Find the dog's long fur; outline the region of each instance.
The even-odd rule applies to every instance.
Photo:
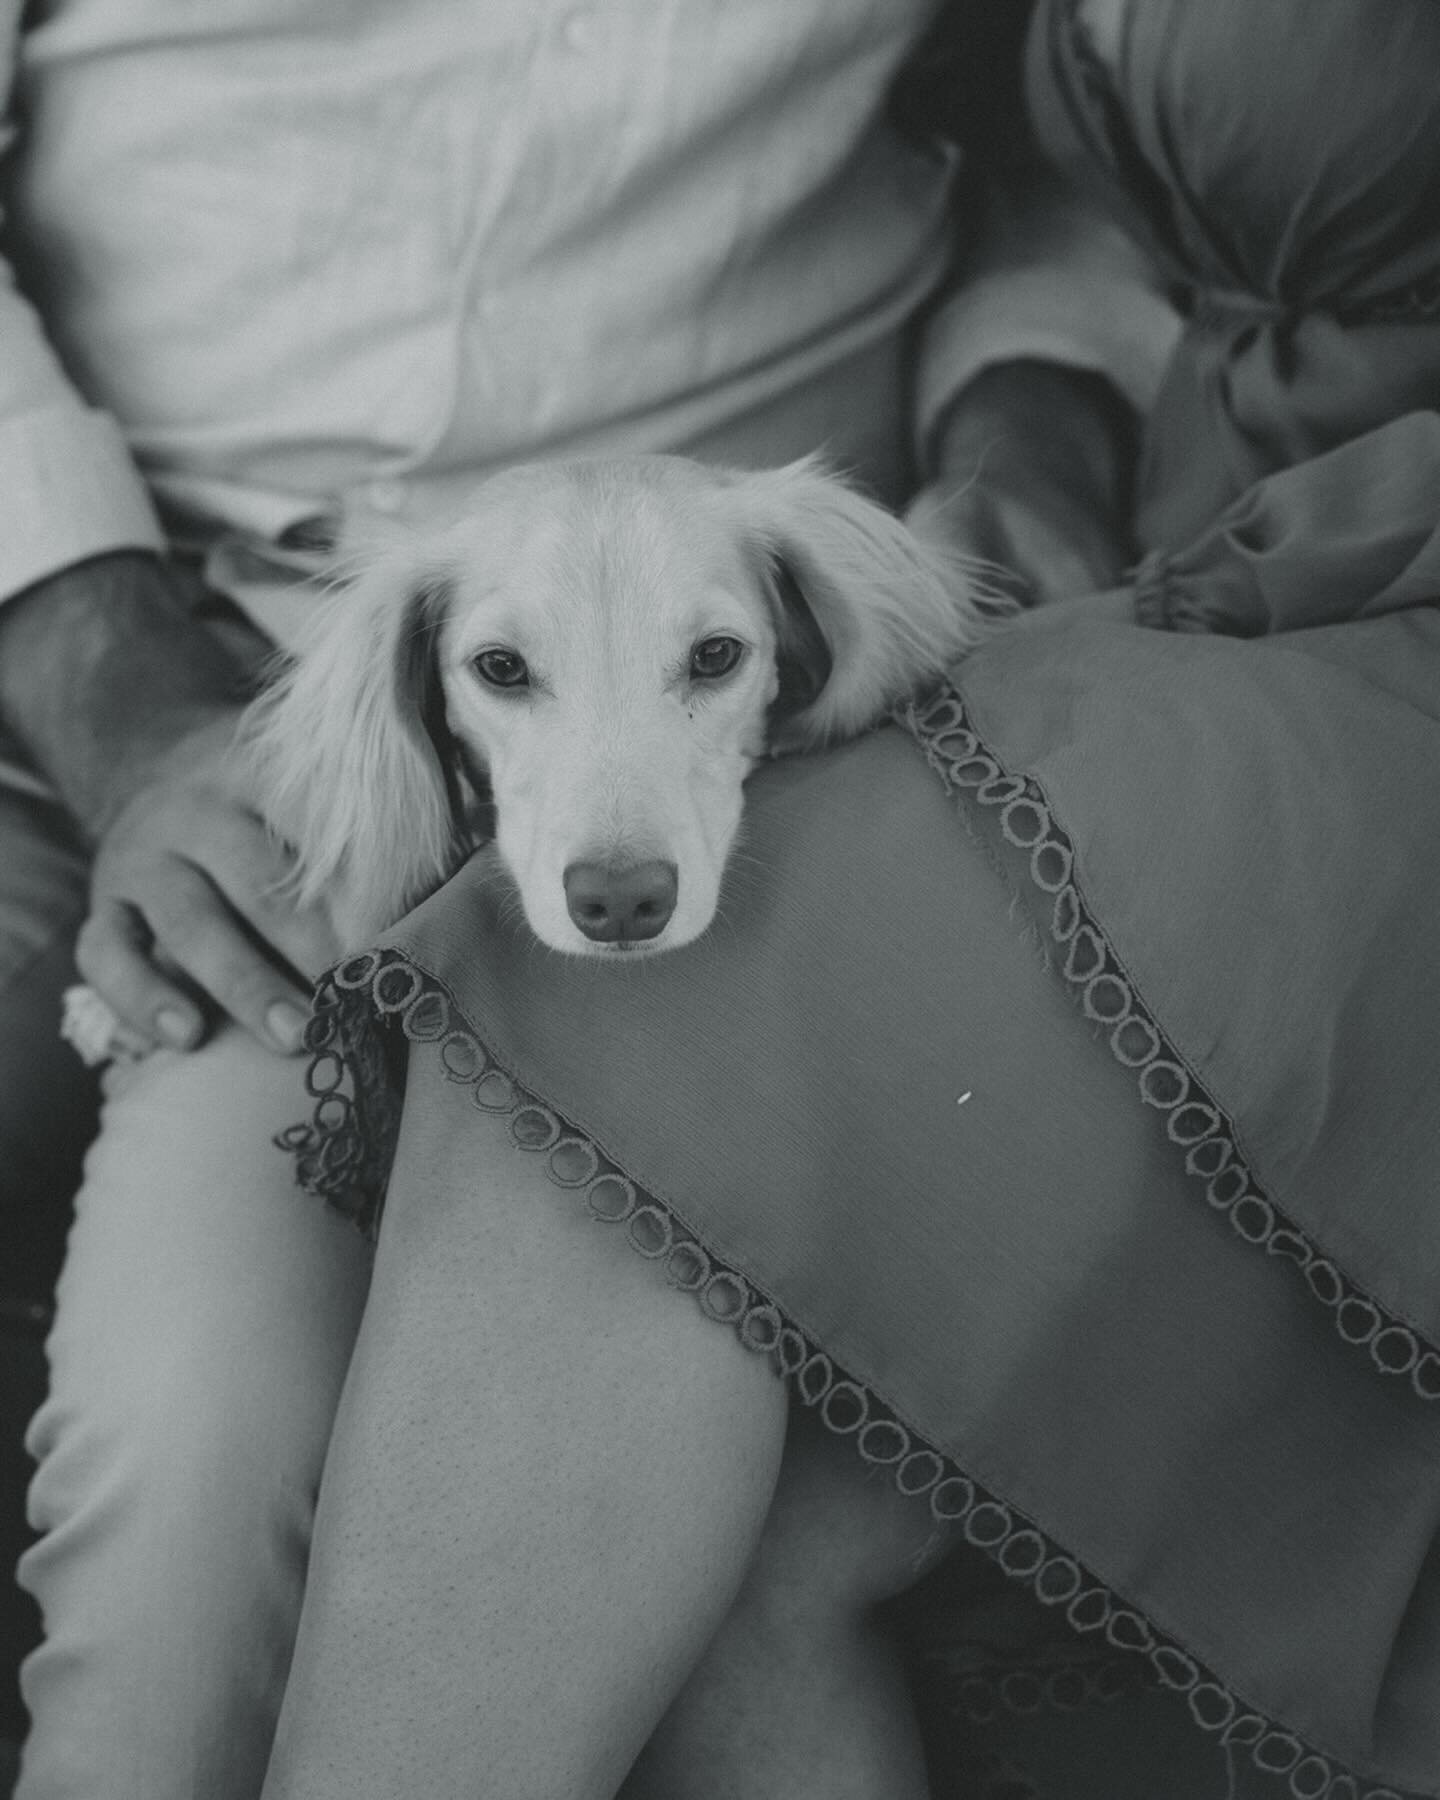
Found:
[[[708,925],[740,813],[742,779],[764,753],[815,748],[857,734],[980,639],[990,618],[971,569],[808,459],[771,472],[721,471],[669,456],[513,467],[482,483],[461,518],[440,532],[398,534],[322,607],[298,659],[254,707],[247,732],[263,805],[275,830],[295,848],[299,898],[339,895],[343,931],[358,941],[388,924],[445,878],[468,848],[466,804],[493,785],[497,847],[537,935],[560,950],[595,951],[566,914],[559,876],[578,856],[623,863],[656,858],[679,868],[680,898],[672,923],[648,948],[684,943]],[[521,695],[488,690],[473,668],[486,643],[516,648],[537,672]],[[746,660],[725,682],[691,681],[690,645],[716,633],[743,641]]]

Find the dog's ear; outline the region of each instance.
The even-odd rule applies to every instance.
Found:
[[[449,597],[444,577],[419,567],[414,552],[397,545],[375,558],[356,581],[324,600],[297,658],[253,705],[243,732],[261,808],[272,827],[297,852],[296,895],[302,903],[328,898],[346,939],[367,936],[387,926],[452,869],[463,842],[458,760],[446,721],[436,645]]]
[[[742,528],[758,538],[776,622],[782,688],[771,714],[771,749],[808,749],[860,732],[981,639],[988,624],[982,589],[968,561],[936,539],[921,539],[891,512],[858,493],[810,457],[783,468],[738,476],[733,488],[743,508]]]
[[[834,659],[832,649],[788,562],[768,551],[765,577],[776,633],[777,693],[770,710],[770,737],[772,742],[816,702],[833,674]]]

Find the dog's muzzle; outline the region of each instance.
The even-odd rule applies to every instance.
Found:
[[[657,859],[633,864],[617,865],[594,861],[576,861],[564,870],[563,881],[569,915],[582,934],[595,943],[622,946],[658,938],[674,913],[678,894],[678,869],[674,863]]]

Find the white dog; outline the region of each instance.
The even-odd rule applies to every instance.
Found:
[[[515,887],[534,935],[557,950],[592,955],[664,950],[690,942],[711,923],[741,814],[743,780],[766,753],[819,746],[860,732],[981,637],[990,614],[968,567],[808,460],[774,471],[740,473],[661,456],[518,466],[484,480],[455,524],[391,542],[324,607],[298,661],[257,704],[249,728],[267,817],[296,853],[299,896],[334,895],[346,938],[364,941],[438,885],[473,846],[477,800],[493,805],[493,850]]]

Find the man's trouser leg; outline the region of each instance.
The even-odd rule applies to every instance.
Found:
[[[48,1344],[51,1390],[27,1438],[38,1467],[30,1492],[30,1520],[42,1536],[21,1562],[21,1580],[42,1607],[47,1639],[26,1662],[22,1685],[33,1719],[18,1791],[22,1799],[235,1800],[258,1793],[291,1652],[321,1466],[368,1281],[369,1251],[352,1228],[295,1188],[290,1159],[270,1143],[274,1132],[306,1114],[302,1062],[274,1057],[232,1026],[190,1056],[163,1052],[108,1074],[101,1132],[87,1159]]]
[[[22,1561],[22,1580],[43,1611],[47,1640],[27,1661],[22,1684],[33,1718],[19,1792],[28,1800],[104,1795],[110,1800],[236,1800],[259,1791],[299,1607],[313,1501],[333,1413],[368,1282],[369,1252],[350,1228],[300,1193],[272,1134],[307,1113],[302,1061],[274,1057],[231,1028],[188,1058],[164,1052],[108,1074],[101,1135],[86,1157],[49,1340],[50,1394],[31,1425],[31,1521],[42,1536]],[[86,906],[86,856],[58,806],[20,788],[0,786],[0,1289],[20,1300],[0,1355],[36,1357],[24,1331],[23,1303],[46,1299],[93,1121],[94,1083],[58,1035],[60,992],[74,977],[71,945]]]

